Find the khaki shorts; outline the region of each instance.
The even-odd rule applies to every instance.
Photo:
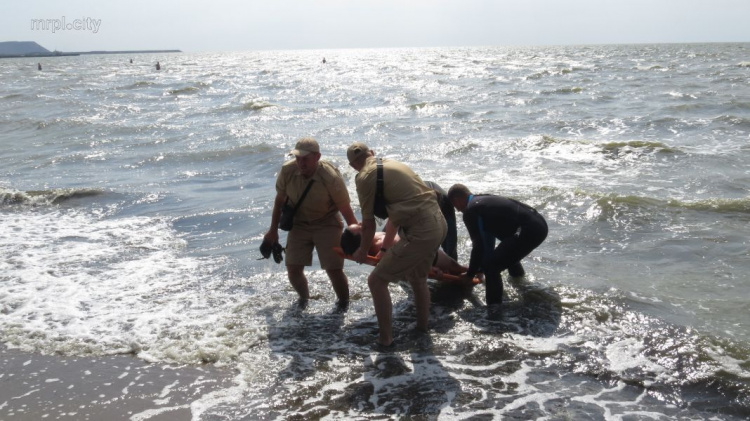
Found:
[[[305,266],[312,266],[312,255],[313,247],[317,250],[318,257],[322,268],[326,270],[335,270],[342,269],[345,261],[332,248],[340,246],[340,239],[343,228],[343,223],[336,215],[314,224],[295,224],[287,237],[287,243],[285,253],[286,266],[300,265]]]
[[[436,253],[447,233],[447,225],[442,214],[439,210],[435,213],[410,222],[408,227],[400,227],[399,231],[400,241],[388,250],[371,274],[388,282],[401,280],[412,281],[426,280],[428,274],[432,266]]]

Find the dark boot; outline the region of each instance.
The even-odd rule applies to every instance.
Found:
[[[525,275],[525,271],[521,263],[517,262],[517,263],[513,264],[508,268],[508,272],[511,277],[521,277]]]

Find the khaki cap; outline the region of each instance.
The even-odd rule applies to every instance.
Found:
[[[368,146],[361,142],[355,142],[348,148],[347,153],[347,157],[350,163],[352,163],[357,160],[362,156],[368,155],[369,150]]]
[[[307,155],[311,153],[320,153],[319,143],[313,138],[302,138],[295,144],[295,149],[290,152],[293,155],[302,157]]]

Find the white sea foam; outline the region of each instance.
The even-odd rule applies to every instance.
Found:
[[[178,236],[167,219],[146,217],[100,218],[82,211],[54,211],[3,215],[3,229],[0,233],[0,252],[5,258],[0,263],[3,286],[0,303],[3,342],[21,349],[72,354],[81,352],[106,353],[139,352],[159,360],[221,360],[225,355],[234,354],[232,341],[226,339],[227,334],[216,334],[222,319],[222,312],[210,311],[210,301],[225,298],[212,296],[211,283],[215,281],[211,273],[219,261],[188,256],[184,252],[185,241]]]
[[[646,347],[642,342],[633,338],[629,338],[608,345],[605,350],[608,364],[610,369],[617,373],[624,373],[631,369],[635,369],[658,374],[664,372],[664,367],[658,365],[654,363],[645,355]]]

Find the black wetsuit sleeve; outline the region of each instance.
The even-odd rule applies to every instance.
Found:
[[[482,233],[479,226],[479,214],[474,210],[465,209],[463,217],[463,220],[469,233],[472,243],[472,247],[468,272],[467,270],[467,275],[471,277],[482,270],[482,266],[481,266],[484,254],[484,249],[485,245],[483,239]]]
[[[441,209],[447,224],[447,232],[445,240],[443,242],[442,247],[446,254],[455,260],[458,260],[457,253],[457,223],[455,210],[451,203],[444,197],[441,204]]]
[[[445,219],[447,224],[447,235],[441,246],[444,252],[449,256],[455,260],[458,260],[457,251],[457,221],[455,209],[448,199],[446,191],[436,183],[431,181],[425,181],[425,184],[436,192],[438,204]]]

